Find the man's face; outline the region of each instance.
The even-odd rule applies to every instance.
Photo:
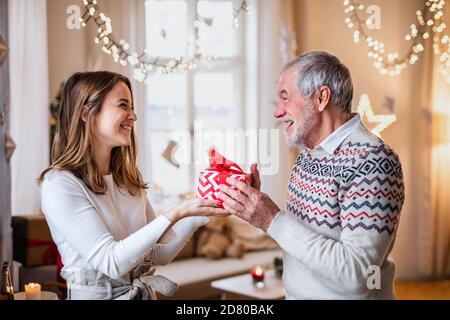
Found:
[[[287,137],[288,142],[290,145],[300,147],[306,144],[308,137],[317,117],[317,112],[314,112],[312,102],[302,98],[295,85],[295,78],[296,72],[295,68],[289,68],[280,78],[278,86],[278,92],[279,100],[274,115],[277,118],[282,118],[286,126],[284,131]]]

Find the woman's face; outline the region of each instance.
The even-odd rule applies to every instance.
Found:
[[[122,146],[127,146],[131,144],[131,134],[134,123],[137,119],[135,114],[130,90],[124,82],[119,81],[107,95],[104,101],[100,112],[94,117],[94,137],[99,144],[108,146],[112,148]]]

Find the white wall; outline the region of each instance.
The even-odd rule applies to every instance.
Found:
[[[86,70],[87,60],[87,34],[85,30],[71,30],[67,28],[66,21],[69,16],[66,11],[69,6],[74,4],[81,5],[77,1],[69,0],[47,0],[48,39],[49,87],[49,96],[51,100],[58,92],[61,82],[66,80],[72,73]]]

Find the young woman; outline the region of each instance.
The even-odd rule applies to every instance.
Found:
[[[146,186],[136,165],[136,147],[133,125],[137,119],[133,109],[133,98],[129,79],[119,74],[108,72],[86,72],[75,74],[69,78],[64,88],[57,131],[52,151],[53,163],[40,175],[42,209],[46,217],[51,233],[60,253],[64,265],[61,274],[68,284],[68,299],[155,299],[155,290],[167,295],[173,294],[176,284],[161,276],[154,275],[156,265],[166,264],[174,258],[197,228],[208,222],[207,216],[227,216],[226,212],[218,207],[216,202],[197,199],[187,201],[165,214],[156,216],[146,196]]]

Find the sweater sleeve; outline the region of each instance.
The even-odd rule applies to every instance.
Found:
[[[164,236],[158,243],[153,246],[147,258],[155,264],[158,265],[163,265],[167,264],[174,259],[194,233],[198,228],[206,224],[210,220],[206,217],[187,217],[178,221]],[[147,199],[147,218],[151,219],[156,216],[150,203]]]
[[[113,279],[118,279],[132,269],[138,262],[142,260],[170,224],[169,220],[163,216],[158,217],[137,231],[120,241],[116,241],[103,222],[87,195],[76,181],[62,174],[57,174],[44,180],[41,187],[42,201],[42,209],[49,222],[63,235],[66,242],[95,268]]]
[[[154,210],[147,197],[146,199],[146,213],[147,223],[151,222],[153,220],[163,214],[156,214]],[[175,239],[176,236],[173,230],[169,224],[169,228],[162,238],[157,242],[161,243],[165,243]]]
[[[369,266],[381,266],[389,251],[395,235],[404,198],[404,187],[401,166],[397,156],[391,152],[387,152],[385,157],[369,157],[354,166],[348,174],[348,182],[342,185],[338,197],[340,207],[341,235],[339,241],[323,236],[304,224],[296,217],[284,211],[279,212],[269,227],[268,233],[281,247],[285,251],[313,270],[320,270],[320,276],[326,281],[330,281],[351,292],[362,293],[366,288]]]

